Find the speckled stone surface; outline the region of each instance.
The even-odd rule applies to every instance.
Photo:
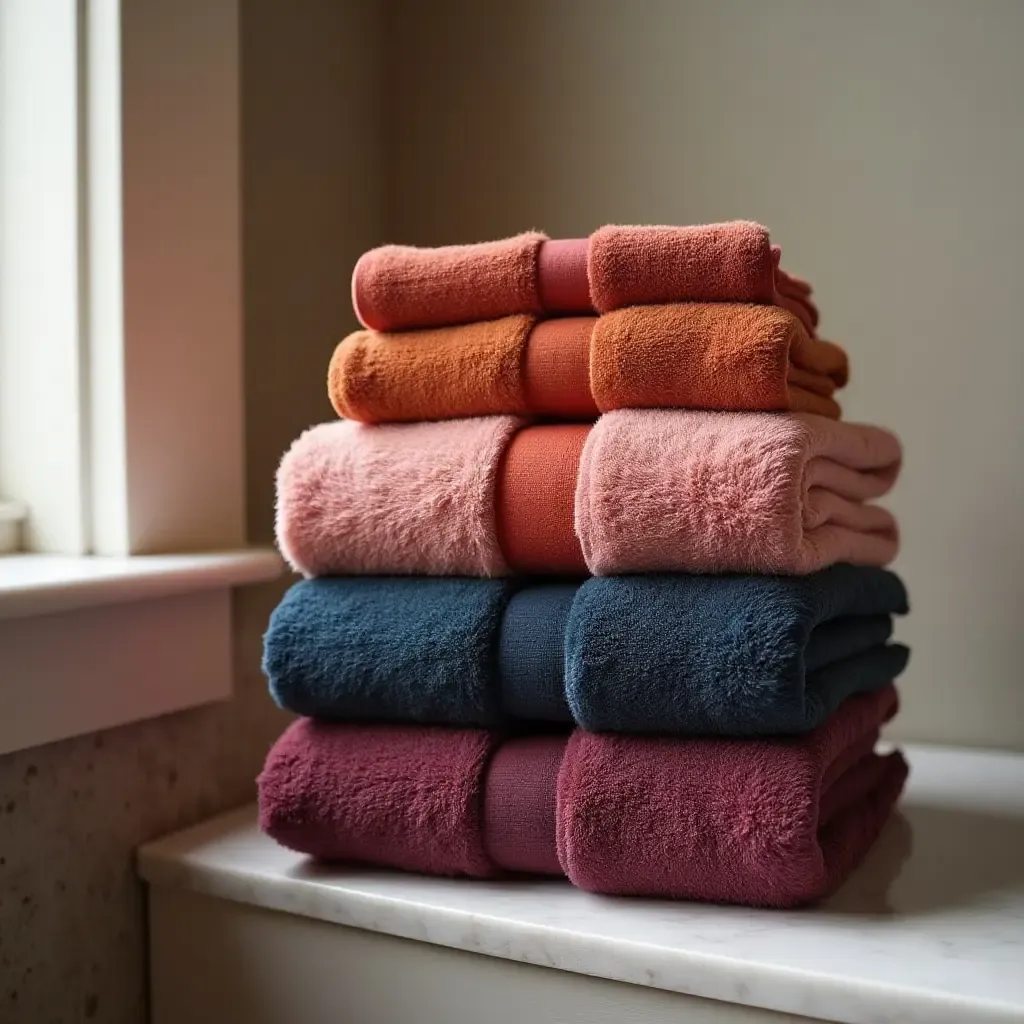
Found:
[[[69,1024],[80,1021],[141,1024],[146,1014],[144,893],[134,874],[133,855],[139,843],[254,798],[254,779],[267,749],[288,719],[273,706],[259,670],[260,636],[284,583],[236,591],[234,605],[236,644],[235,695],[231,701],[0,757],[0,1020],[5,1024]]]

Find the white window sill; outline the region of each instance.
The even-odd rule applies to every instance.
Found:
[[[282,558],[272,549],[245,550],[209,553],[120,557],[71,557],[55,555],[25,554],[5,555],[0,562],[0,619],[69,611],[81,608],[162,598],[197,591],[228,588],[274,579],[282,573]]]
[[[230,697],[233,673],[231,587],[274,579],[283,572],[283,560],[272,550],[249,550],[232,552],[121,558],[12,555],[0,557],[0,695],[4,712],[0,719],[0,754],[153,717]]]

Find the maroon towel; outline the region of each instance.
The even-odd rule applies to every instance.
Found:
[[[435,727],[338,725],[303,719],[290,726],[271,751],[259,783],[262,828],[285,846],[323,859],[363,861],[433,874],[493,877],[509,872],[567,875],[575,885],[593,892],[672,897],[782,907],[805,903],[832,893],[861,861],[887,819],[903,787],[908,768],[899,752],[880,757],[872,751],[881,725],[897,711],[897,692],[891,687],[850,698],[824,726],[800,738],[765,740],[665,739],[585,733],[506,741],[487,731]]]

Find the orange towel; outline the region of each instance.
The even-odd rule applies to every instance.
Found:
[[[526,414],[566,419],[593,419],[600,412],[623,408],[696,408],[710,410],[811,412],[837,419],[841,413],[832,393],[847,382],[848,368],[845,352],[837,345],[810,337],[796,316],[776,306],[727,303],[683,303],[670,305],[629,307],[598,318],[580,317],[538,321],[526,314],[459,326],[392,334],[361,330],[350,335],[337,346],[328,373],[328,393],[339,416],[369,423],[426,420],[498,414]]]
[[[591,344],[590,385],[601,411],[625,408],[687,408],[728,411],[805,411],[838,419],[841,411],[831,395],[849,379],[845,350],[830,342],[811,338],[795,316],[779,307],[728,303],[711,303],[629,307],[598,318]]]

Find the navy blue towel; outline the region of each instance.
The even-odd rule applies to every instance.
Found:
[[[823,722],[848,695],[885,686],[904,670],[910,651],[890,641],[893,615],[907,612],[907,593],[898,577],[883,569],[839,565],[805,577],[651,575],[593,578],[579,584],[518,585],[508,580],[441,578],[319,578],[296,583],[273,614],[265,640],[264,666],[274,698],[283,707],[306,716],[344,720],[377,720],[493,726],[516,720],[578,723],[589,730],[749,736],[806,732]]]

